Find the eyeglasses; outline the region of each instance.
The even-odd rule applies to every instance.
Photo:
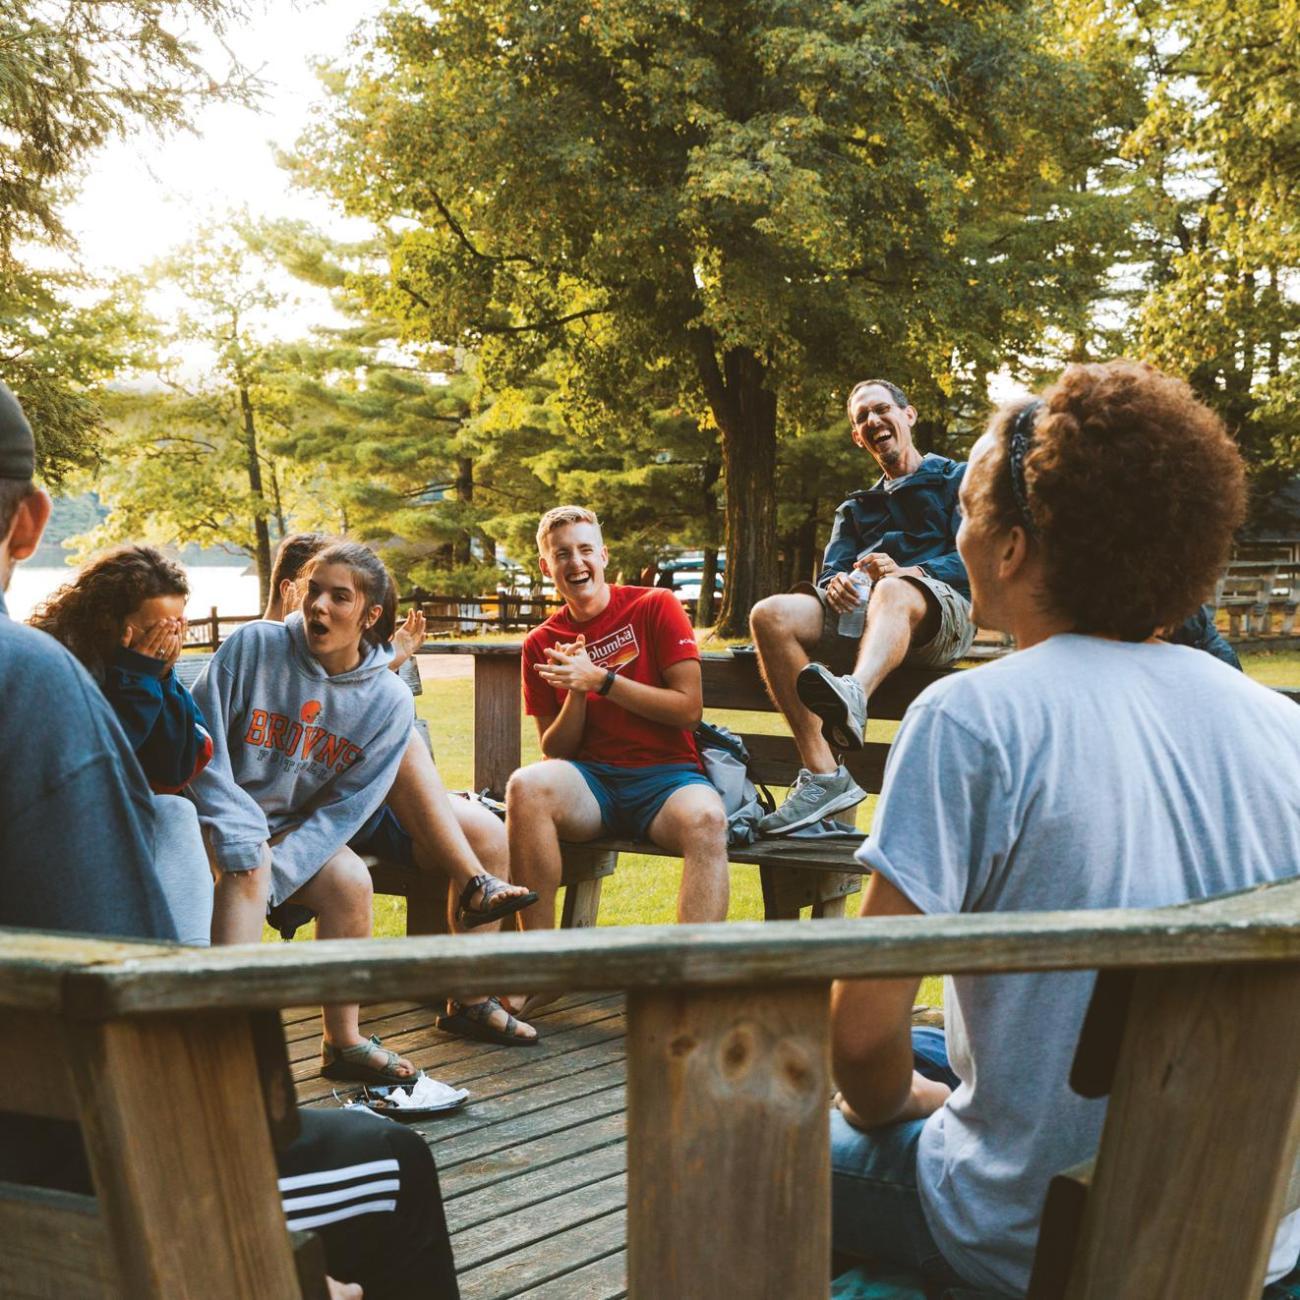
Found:
[[[901,409],[893,402],[876,404],[850,415],[851,422],[854,427],[859,427],[867,422],[872,415],[883,417],[891,411]]]

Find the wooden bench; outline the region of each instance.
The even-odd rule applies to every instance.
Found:
[[[857,842],[799,839],[768,839],[728,850],[731,862],[759,866],[766,919],[793,919],[807,906],[815,919],[844,915],[846,897],[858,891],[863,868],[853,860]],[[520,766],[522,716],[520,686],[522,647],[519,643],[426,643],[419,654],[470,656],[473,660],[474,712],[473,789],[502,799],[510,776]],[[596,925],[602,880],[615,872],[619,852],[672,856],[649,842],[615,839],[564,845],[562,928]],[[407,899],[407,935],[448,933],[446,879],[438,873],[422,872],[368,857],[375,892]],[[743,652],[701,656],[705,709],[775,712],[760,678],[755,654]],[[767,785],[789,785],[800,765],[790,736],[743,732],[757,778]],[[894,673],[872,697],[872,717],[896,721],[925,686],[953,671],[904,668]],[[889,745],[870,741],[863,751],[844,760],[861,787],[872,794],[880,791]],[[185,685],[192,685],[212,654],[193,654],[178,660],[176,673]],[[423,693],[415,658],[404,664],[400,675],[416,696]],[[1300,687],[1281,690],[1300,704]],[[429,742],[428,724],[417,718],[416,726]]]
[[[628,1294],[640,1300],[736,1295],[808,1300],[827,1296],[830,1242],[828,990],[832,978],[1100,969],[1103,975],[1082,1038],[1074,1085],[1111,1103],[1093,1166],[1069,1174],[1049,1192],[1032,1292],[1035,1300],[1259,1300],[1274,1224],[1300,1201],[1300,877],[1275,886],[1175,909],[892,918],[586,930],[189,950],[0,931],[0,1033],[29,1047],[6,1060],[6,1110],[82,1120],[95,1183],[96,1204],[13,1186],[0,1187],[0,1293],[9,1296],[131,1296],[133,1300],[313,1294],[302,1286],[276,1197],[273,1143],[293,1123],[277,1009],[320,1002],[428,998],[430,989],[627,990]]]
[[[1300,601],[1300,566],[1283,560],[1234,560],[1217,582],[1214,600],[1214,608],[1227,610],[1229,621],[1229,635],[1233,640],[1274,635],[1272,624],[1273,614],[1280,615],[1276,636],[1292,637]]]
[[[767,839],[727,851],[730,862],[759,866],[766,919],[795,919],[806,906],[816,919],[844,915],[846,897],[858,891],[864,868],[853,859],[861,841],[793,838]],[[521,644],[439,644],[424,646],[420,653],[474,657],[475,725],[474,786],[502,799],[509,777],[521,763]],[[672,857],[677,855],[648,842],[607,837],[587,843],[563,845],[563,928],[596,925],[602,879],[614,873],[620,852]],[[755,653],[740,652],[701,655],[704,709],[772,713],[776,711],[762,683]],[[740,732],[751,754],[751,771],[759,782],[775,786],[792,785],[801,765],[791,736]],[[893,673],[871,697],[872,719],[899,720],[919,691],[954,670],[903,668]],[[859,785],[870,794],[880,792],[889,744],[874,741],[844,760]]]
[[[768,839],[728,850],[730,862],[759,866],[766,919],[795,919],[806,906],[815,918],[844,915],[846,897],[859,891],[863,868],[853,858],[861,841]],[[422,646],[421,654],[470,655],[474,662],[474,788],[501,799],[510,776],[521,765],[521,643],[437,643]],[[596,925],[602,880],[615,872],[619,853],[675,856],[648,841],[605,838],[588,843],[563,845],[562,928]],[[445,878],[435,873],[419,872],[372,857],[367,859],[376,893],[407,898],[407,934],[447,933]],[[701,660],[706,710],[775,711],[760,678],[754,653],[704,654]],[[740,733],[750,751],[754,778],[767,785],[789,786],[801,767],[793,740],[787,735]],[[872,718],[898,720],[919,691],[951,670],[902,669],[892,675],[872,697]],[[889,745],[870,741],[861,753],[846,756],[845,763],[864,791],[879,793]],[[192,685],[212,655],[194,654],[178,660],[177,674],[185,685]],[[423,692],[414,658],[404,664],[400,675],[416,696]],[[427,725],[416,721],[428,741]]]

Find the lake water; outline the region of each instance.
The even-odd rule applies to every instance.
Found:
[[[246,562],[235,566],[194,566],[187,570],[191,594],[186,609],[187,618],[195,619],[209,616],[213,605],[225,616],[255,615],[261,612],[257,576],[246,572]],[[67,566],[35,567],[20,563],[14,571],[5,599],[11,618],[20,621],[25,620],[35,607],[58,587],[71,580],[76,570]]]

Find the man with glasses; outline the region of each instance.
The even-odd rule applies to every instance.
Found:
[[[903,661],[937,668],[965,654],[974,638],[966,570],[955,546],[959,521],[958,494],[966,464],[917,450],[911,434],[918,415],[901,389],[886,380],[872,379],[854,385],[847,404],[853,442],[876,461],[882,476],[870,487],[854,493],[838,508],[818,581],[758,602],[751,614],[751,628],[768,690],[791,727],[803,767],[787,799],[759,825],[765,835],[787,834],[855,805],[866,798],[837,755],[862,748],[870,694]],[[840,619],[866,604],[861,630]]]

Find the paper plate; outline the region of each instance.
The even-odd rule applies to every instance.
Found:
[[[346,1105],[361,1105],[376,1114],[401,1121],[414,1121],[452,1112],[461,1109],[468,1099],[468,1092],[462,1089],[458,1095],[429,1106],[401,1106],[389,1100],[395,1092],[402,1091],[409,1096],[413,1089],[413,1084],[395,1085],[372,1085],[364,1087],[357,1092],[335,1096]]]

